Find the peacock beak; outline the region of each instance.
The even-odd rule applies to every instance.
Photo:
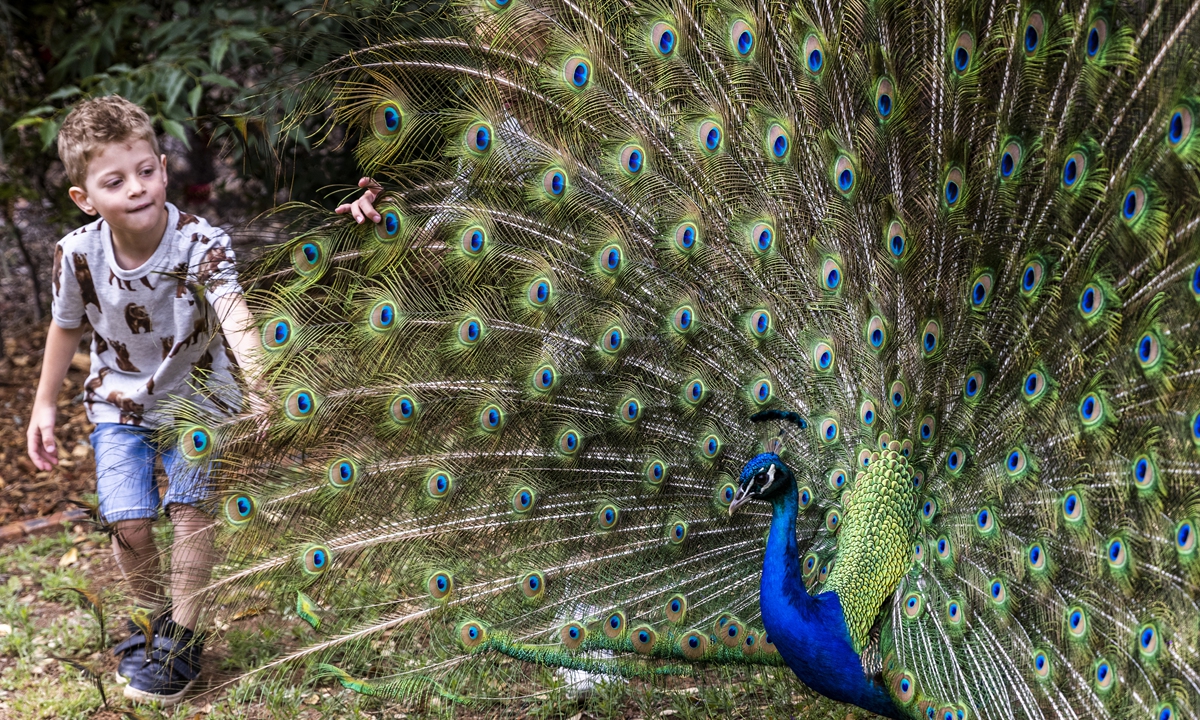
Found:
[[[729,516],[732,517],[738,508],[748,502],[752,497],[750,493],[750,484],[740,486],[737,492],[729,507]]]

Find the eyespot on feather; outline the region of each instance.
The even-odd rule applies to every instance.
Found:
[[[823,45],[818,37],[814,34],[810,34],[805,38],[804,47],[804,54],[805,66],[809,73],[816,75],[820,75],[825,66],[825,57]]]
[[[188,461],[198,461],[208,457],[212,451],[214,442],[211,431],[202,426],[196,425],[187,429],[180,435],[179,446],[181,452]]]
[[[236,494],[228,496],[224,504],[224,512],[227,522],[234,527],[242,527],[249,523],[257,513],[257,505],[252,496],[245,494]]]
[[[1095,59],[1106,44],[1108,32],[1108,24],[1106,20],[1102,18],[1098,18],[1091,23],[1088,29],[1084,48],[1085,54],[1088,60]]]
[[[512,510],[518,514],[524,514],[529,512],[535,507],[537,500],[537,492],[528,486],[521,486],[513,493],[512,500]]]
[[[708,639],[707,635],[695,630],[691,630],[682,636],[679,643],[680,649],[685,658],[692,660],[698,660],[704,656],[708,648]]]
[[[448,472],[441,470],[435,470],[428,474],[426,482],[426,491],[429,497],[436,499],[443,499],[449,496],[454,490],[454,479]]]
[[[306,388],[299,388],[290,392],[286,397],[284,403],[285,414],[293,421],[300,421],[307,420],[313,416],[318,405],[318,401],[313,393]]]
[[[431,575],[428,579],[426,585],[430,597],[436,600],[443,600],[451,595],[454,583],[451,575],[448,572],[440,571]]]
[[[616,639],[620,637],[624,634],[626,626],[626,616],[624,612],[620,610],[615,610],[607,615],[602,623],[603,633],[611,639]]]
[[[358,478],[359,469],[356,462],[348,458],[339,458],[329,464],[326,475],[328,483],[332,488],[340,490],[351,486]]]
[[[1026,56],[1033,56],[1041,46],[1045,30],[1045,22],[1041,12],[1034,11],[1027,19],[1023,34],[1022,43]]]
[[[1172,110],[1168,120],[1166,136],[1168,145],[1173,149],[1177,149],[1186,145],[1192,137],[1195,126],[1195,118],[1192,108],[1187,105],[1179,105]]]
[[[389,331],[396,325],[397,313],[394,303],[387,301],[379,301],[372,309],[368,318],[368,323],[371,329],[376,332],[381,333]]]
[[[484,407],[479,416],[480,428],[486,432],[497,432],[503,427],[505,419],[505,415],[502,409],[493,403]]]
[[[634,143],[630,143],[622,148],[619,155],[621,170],[631,176],[636,176],[644,169],[646,160],[645,150],[641,145]]]
[[[592,69],[589,60],[583,57],[577,56],[573,56],[567,60],[563,67],[562,74],[563,80],[568,87],[575,90],[582,90],[588,85],[591,79]]]
[[[388,205],[382,205],[377,209],[380,215],[380,221],[374,224],[374,229],[376,237],[381,241],[386,243],[392,241],[399,235],[403,225],[403,219],[399,212],[395,207]]]
[[[729,39],[731,47],[740,58],[749,58],[752,54],[755,41],[753,30],[751,26],[747,21],[739,19],[733,22],[730,27],[729,35]]]
[[[542,188],[546,196],[550,199],[559,199],[563,197],[569,187],[569,182],[567,174],[563,169],[556,167],[552,167],[544,172],[542,179]]]
[[[476,621],[470,621],[460,624],[458,634],[460,643],[468,649],[474,649],[480,647],[487,639],[487,634],[485,626]]]
[[[669,23],[660,21],[655,23],[651,28],[649,39],[651,48],[659,55],[663,57],[669,57],[675,50],[678,38],[678,34],[674,27]]]
[[[532,601],[541,599],[544,594],[545,588],[545,580],[544,575],[540,572],[535,571],[527,574],[521,578],[518,584],[521,591],[525,598]]]
[[[488,152],[492,146],[493,131],[491,126],[485,122],[476,122],[469,126],[465,133],[463,140],[466,147],[472,154],[482,155]]]
[[[771,252],[774,248],[775,240],[775,231],[773,227],[770,223],[760,222],[752,226],[749,232],[750,245],[753,252],[758,255],[764,255]]]
[[[332,557],[329,551],[325,546],[313,544],[305,547],[301,552],[299,559],[304,572],[309,575],[318,575],[324,573],[332,563]]]
[[[974,39],[968,31],[960,32],[950,50],[950,61],[952,69],[955,74],[962,75],[968,72],[971,68],[975,47]]]
[[[700,238],[698,229],[693,223],[686,222],[680,224],[676,229],[674,235],[674,240],[676,248],[680,251],[686,254],[691,252]]]
[[[698,146],[702,153],[709,155],[717,153],[721,150],[724,135],[722,126],[718,121],[710,119],[700,123],[697,128],[697,140]]]
[[[389,406],[389,412],[393,420],[402,425],[406,425],[416,419],[418,412],[418,405],[411,395],[401,394],[394,397]]]
[[[875,99],[875,107],[878,118],[881,122],[885,122],[892,117],[895,101],[895,90],[894,85],[890,78],[884,77],[878,81],[876,86]]]
[[[946,173],[942,186],[942,198],[944,206],[948,208],[954,208],[960,206],[966,191],[965,178],[963,170],[957,167],[951,167]]]
[[[372,113],[371,120],[372,131],[378,138],[389,138],[398,134],[403,126],[403,114],[399,105],[394,101],[386,101],[376,106]]]
[[[666,606],[666,616],[669,622],[676,624],[685,623],[688,604],[687,597],[681,594],[676,594],[667,599]]]
[[[569,622],[560,629],[560,637],[562,644],[570,650],[577,650],[583,643],[587,635],[587,630],[583,625],[577,622]]]
[[[766,138],[767,149],[775,160],[783,160],[788,157],[790,150],[790,138],[784,127],[778,123],[774,123],[769,126]]]

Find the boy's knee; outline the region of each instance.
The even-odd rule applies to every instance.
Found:
[[[152,521],[148,519],[133,519],[114,522],[116,539],[124,546],[139,546],[152,541]]]
[[[214,518],[210,513],[193,505],[182,503],[171,503],[164,508],[167,515],[173,523],[193,521],[210,521]]]

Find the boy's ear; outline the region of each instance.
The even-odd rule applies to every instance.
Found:
[[[77,186],[71,186],[68,191],[69,195],[75,204],[85,213],[93,216],[97,214],[97,209],[89,202],[87,191]]]
[[[163,178],[163,183],[165,187],[168,181],[167,162],[167,157],[165,154],[161,154],[160,159]]]

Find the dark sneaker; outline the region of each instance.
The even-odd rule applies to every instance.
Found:
[[[144,663],[145,657],[146,636],[143,631],[130,617],[125,623],[129,636],[111,650],[119,659],[117,674],[122,681],[128,681]],[[170,607],[168,606],[151,620],[151,627],[157,629],[165,619],[169,617]]]
[[[164,618],[160,626],[156,628],[153,640],[146,646],[144,663],[133,675],[124,690],[124,697],[132,701],[145,703],[156,702],[163,707],[170,707],[180,703],[193,686],[200,673],[200,661],[203,648],[203,636],[196,637],[192,631],[178,625],[168,618]]]

